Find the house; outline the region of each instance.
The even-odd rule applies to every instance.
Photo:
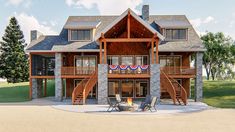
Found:
[[[35,30],[31,32],[31,42],[26,50],[29,54],[30,60],[30,98],[38,98],[46,94],[47,79],[55,79],[55,100],[61,101],[65,98],[72,98],[72,104],[86,103],[86,99],[93,99],[99,104],[106,104],[106,97],[115,97],[115,94],[120,94],[122,98],[127,98],[140,99],[149,94],[153,96],[157,96],[158,101],[162,98],[171,98],[174,104],[182,102],[186,104],[191,91],[190,80],[195,79],[195,101],[202,101],[202,57],[205,50],[199,37],[185,15],[149,15],[149,5],[144,5],[142,9],[142,15],[138,15],[129,8],[119,16],[70,16],[64,26],[60,34],[56,36],[43,35],[39,32]],[[190,60],[192,55],[195,55],[195,66],[190,68]]]

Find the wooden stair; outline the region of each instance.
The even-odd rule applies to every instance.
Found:
[[[181,100],[185,106],[186,104],[187,106],[187,94],[184,88],[181,84],[177,83],[179,82],[173,78],[169,77],[164,71],[161,71],[160,79],[161,85],[161,92],[166,92],[166,90],[169,94],[174,104],[176,104],[176,100],[181,106]]]
[[[84,79],[74,88],[72,95],[72,104],[74,105],[85,104],[86,100],[86,99],[88,96],[90,92],[93,88],[97,82],[98,81],[98,77],[97,72],[96,70],[91,76]]]

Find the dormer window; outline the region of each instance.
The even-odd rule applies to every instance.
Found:
[[[187,40],[187,29],[166,29],[165,36],[166,36],[166,40]]]
[[[91,30],[89,29],[78,29],[74,30],[74,29],[70,31],[71,35],[71,41],[87,41],[91,40]]]

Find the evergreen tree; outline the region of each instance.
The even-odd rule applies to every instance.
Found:
[[[0,77],[3,78],[7,79],[7,82],[11,83],[15,83],[20,82],[27,81],[29,76],[28,69],[28,58],[24,51],[24,49],[26,45],[24,38],[23,32],[20,29],[20,27],[15,17],[12,17],[10,20],[9,25],[6,27],[4,36],[2,38],[2,42],[0,42],[0,52],[1,50],[0,57]]]

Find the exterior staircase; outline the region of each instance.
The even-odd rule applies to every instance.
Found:
[[[95,70],[93,74],[91,76],[84,79],[74,88],[72,95],[72,104],[75,105],[81,104],[85,104],[86,100],[86,99],[88,96],[90,92],[93,88],[97,82],[98,80],[97,70]]]
[[[161,70],[160,80],[161,86],[161,92],[164,93],[168,93],[170,96],[174,104],[176,104],[176,100],[181,106],[181,100],[184,105],[187,105],[187,95],[186,91],[183,86],[179,83],[178,82],[178,81],[173,78],[169,77],[165,72]]]

